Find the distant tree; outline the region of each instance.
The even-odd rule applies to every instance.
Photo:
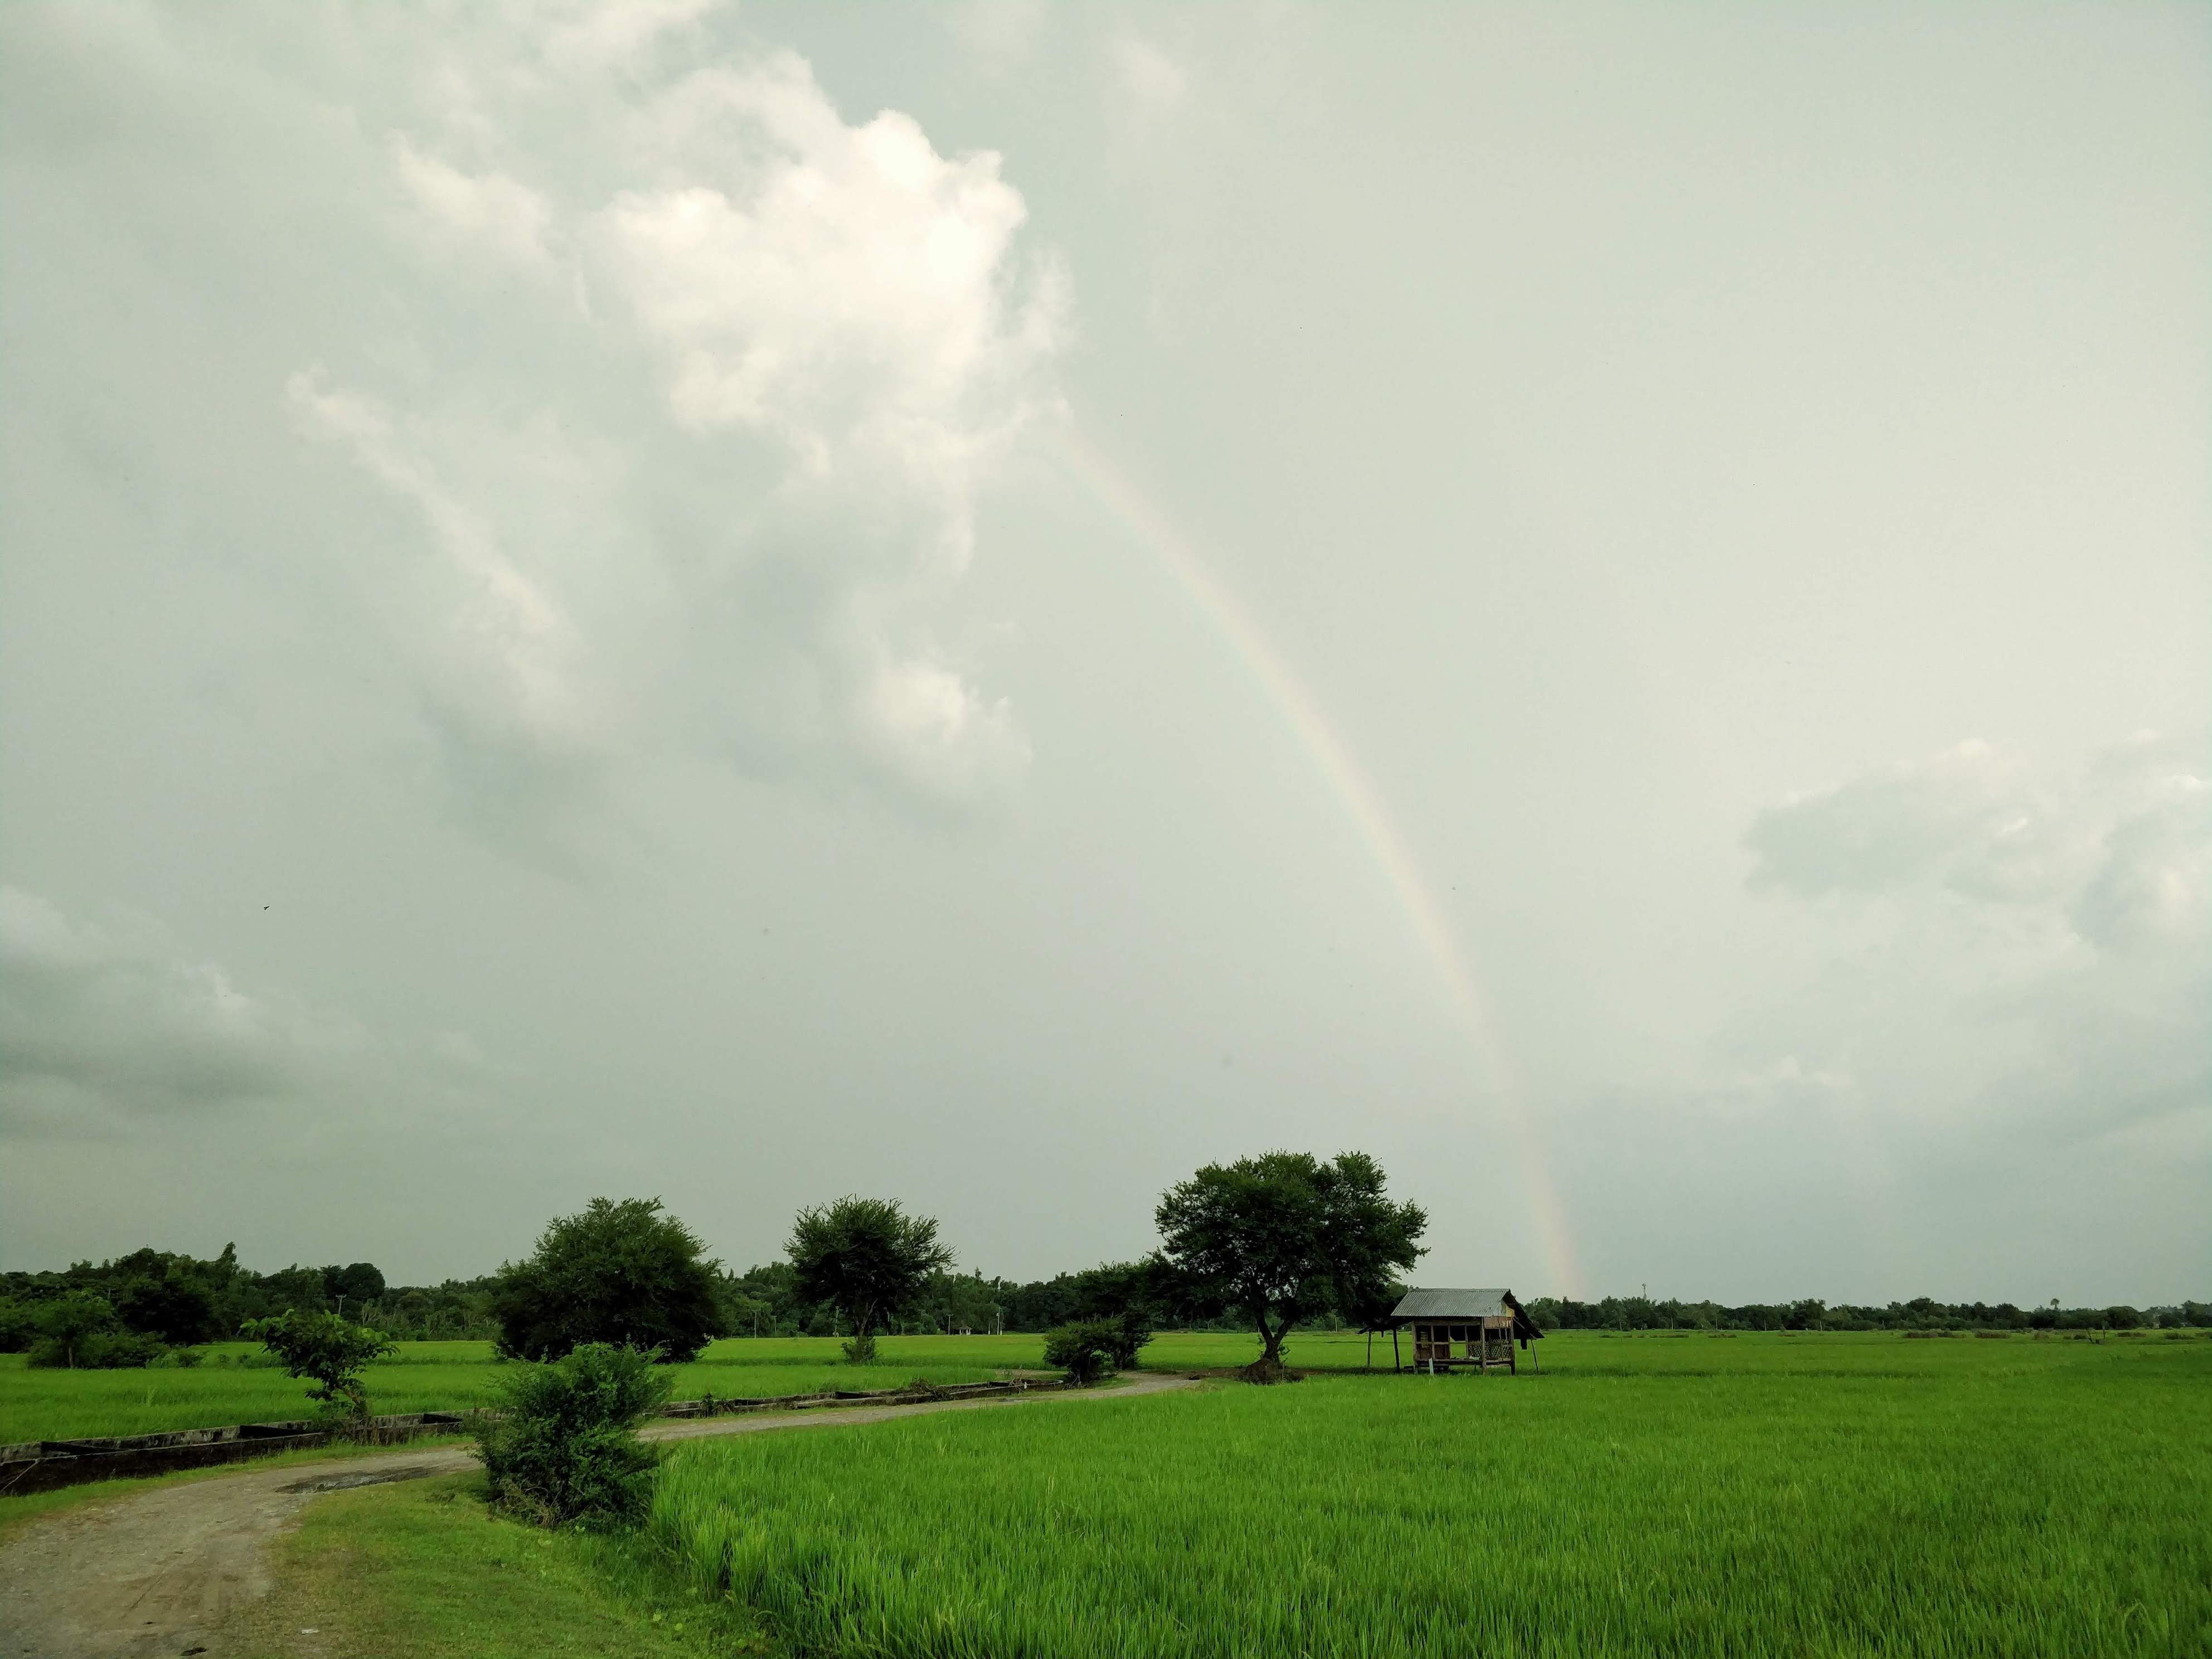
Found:
[[[38,1305],[32,1320],[43,1341],[33,1351],[33,1361],[60,1368],[82,1368],[94,1359],[100,1340],[121,1329],[121,1321],[107,1298],[86,1291],[73,1291],[49,1298]]]
[[[1399,1271],[1409,1269],[1420,1255],[1425,1214],[1417,1205],[1392,1203],[1385,1195],[1386,1178],[1378,1164],[1364,1153],[1345,1152],[1326,1164],[1302,1152],[1271,1152],[1228,1165],[1209,1164],[1165,1193],[1156,1213],[1166,1261],[1182,1279],[1187,1297],[1198,1305],[1238,1311],[1260,1337],[1262,1368],[1279,1370],[1283,1340],[1292,1328],[1330,1309],[1365,1306]]]
[[[838,1310],[853,1325],[854,1334],[845,1352],[854,1364],[874,1358],[876,1331],[885,1321],[917,1302],[934,1275],[952,1263],[955,1253],[938,1241],[936,1220],[903,1213],[898,1201],[848,1196],[833,1203],[799,1212],[787,1246],[798,1295],[803,1301],[826,1304]]]
[[[384,1274],[371,1263],[357,1262],[346,1267],[326,1266],[321,1271],[325,1293],[333,1298],[343,1297],[345,1304],[357,1308],[383,1297],[387,1287]]]
[[[500,1327],[499,1349],[507,1356],[542,1362],[556,1358],[583,1343],[611,1344],[652,1352],[665,1364],[692,1360],[722,1328],[715,1262],[704,1259],[702,1240],[653,1200],[614,1201],[599,1197],[578,1213],[550,1223],[529,1260],[501,1267],[491,1305]]]
[[[334,1313],[293,1310],[246,1323],[240,1333],[249,1340],[257,1340],[281,1361],[289,1376],[311,1382],[309,1397],[362,1425],[368,1416],[368,1402],[362,1373],[369,1364],[394,1352],[396,1346],[381,1333],[349,1322]]]
[[[116,1298],[115,1308],[125,1326],[135,1332],[152,1335],[170,1344],[188,1345],[206,1341],[216,1334],[216,1318],[212,1293],[203,1279],[187,1269],[171,1264],[156,1277],[137,1277],[125,1283]]]

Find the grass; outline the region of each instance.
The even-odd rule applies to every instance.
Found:
[[[671,1459],[655,1501],[654,1534],[703,1590],[756,1609],[799,1650],[885,1656],[1528,1653],[2059,1655],[2212,1652],[2212,1343],[1901,1340],[1878,1336],[1613,1339],[1579,1333],[1547,1340],[1542,1378],[1320,1376],[1299,1386],[909,1419],[852,1432],[693,1443]],[[1293,1360],[1326,1364],[1352,1345],[1308,1338]],[[1214,1356],[1196,1339],[1167,1346],[1200,1364]]]
[[[0,1494],[0,1546],[5,1546],[19,1530],[54,1512],[90,1504],[127,1498],[149,1488],[216,1479],[240,1473],[243,1467],[261,1469],[388,1454],[392,1448],[341,1443],[322,1448],[301,1449],[252,1459],[249,1465],[218,1465],[158,1475],[103,1480],[41,1492],[19,1495]],[[437,1436],[409,1443],[411,1449],[465,1443],[464,1437]]]
[[[474,1473],[329,1494],[307,1508],[299,1528],[276,1546],[275,1589],[227,1632],[223,1650],[258,1658],[375,1654],[380,1659],[533,1659],[550,1655],[592,1656],[592,1659],[672,1659],[675,1656],[757,1654],[767,1650],[757,1618],[729,1603],[702,1602],[638,1539],[541,1530],[491,1515],[483,1501],[483,1476]]]
[[[207,1361],[197,1368],[102,1371],[30,1370],[21,1356],[0,1356],[0,1443],[137,1433],[310,1416],[305,1385],[264,1364],[240,1363],[260,1357],[253,1344],[211,1345]],[[919,1376],[940,1383],[986,1381],[1008,1368],[1041,1364],[1042,1337],[896,1337],[881,1341],[879,1363],[861,1368],[842,1363],[836,1339],[732,1340],[714,1343],[695,1362],[676,1368],[675,1397],[765,1395],[829,1389],[892,1389]],[[485,1401],[497,1376],[490,1345],[480,1342],[403,1343],[396,1358],[369,1368],[368,1383],[373,1409],[382,1413],[461,1409]]]
[[[211,1345],[208,1362],[195,1369],[103,1371],[30,1370],[21,1355],[0,1356],[0,1443],[129,1434],[311,1416],[304,1386],[265,1364],[253,1344]],[[986,1380],[1010,1370],[1042,1366],[1042,1335],[884,1338],[878,1364],[856,1368],[842,1362],[836,1338],[738,1339],[714,1343],[696,1362],[677,1368],[675,1397],[769,1395],[828,1389],[887,1389],[921,1376],[941,1383]],[[496,1375],[491,1346],[483,1342],[403,1343],[395,1358],[372,1367],[367,1376],[374,1410],[387,1413],[460,1409],[483,1402]],[[1637,1369],[1698,1364],[1714,1337],[1571,1334],[1544,1344],[1545,1364],[1568,1341],[1585,1367],[1605,1364],[1590,1343],[1634,1358]],[[1247,1363],[1257,1352],[1252,1339],[1237,1333],[1164,1334],[1144,1354],[1147,1368],[1159,1370],[1225,1369]],[[1298,1368],[1358,1370],[1364,1359],[1365,1340],[1353,1333],[1293,1333],[1287,1356]],[[1854,1353],[1858,1344],[1894,1359],[1896,1339],[1800,1335],[1745,1338],[1735,1366],[1761,1363],[1754,1356],[1786,1354],[1808,1343],[1831,1355]],[[1952,1352],[1970,1346],[2001,1349],[2030,1341],[2024,1336],[1991,1343],[1915,1342],[1906,1351]],[[1377,1342],[1378,1364],[1389,1364],[1389,1340]]]

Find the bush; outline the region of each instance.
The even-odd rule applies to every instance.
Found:
[[[586,1343],[556,1362],[528,1364],[507,1373],[501,1386],[498,1413],[478,1428],[477,1454],[485,1466],[495,1505],[544,1526],[582,1520],[623,1522],[638,1516],[648,1499],[656,1454],[639,1441],[635,1430],[666,1402],[673,1376],[654,1368],[652,1356],[634,1348]]]
[[[1115,1355],[1122,1336],[1117,1324],[1107,1322],[1085,1322],[1062,1325],[1046,1334],[1045,1363],[1064,1371],[1068,1380],[1078,1386],[1091,1386],[1115,1370]]]
[[[593,1199],[584,1212],[550,1223],[528,1261],[504,1265],[493,1296],[493,1311],[500,1325],[499,1351],[510,1357],[536,1361],[553,1360],[580,1345],[619,1345],[653,1352],[665,1364],[692,1360],[720,1329],[720,1314],[714,1263],[703,1259],[702,1240],[654,1200],[609,1200]]]
[[[38,1334],[33,1305],[18,1299],[0,1297],[0,1353],[23,1352],[31,1346]]]
[[[1116,1369],[1133,1369],[1137,1365],[1139,1350],[1152,1341],[1154,1335],[1146,1310],[1132,1304],[1111,1324],[1115,1334],[1111,1358]]]
[[[397,1346],[380,1332],[351,1323],[334,1313],[295,1310],[242,1324],[241,1335],[261,1342],[291,1376],[312,1382],[308,1397],[361,1425],[368,1416],[368,1399],[360,1372],[371,1362],[395,1352]]]
[[[872,1332],[863,1332],[840,1345],[847,1362],[857,1365],[873,1364],[878,1357],[876,1337]]]
[[[50,1335],[35,1341],[29,1351],[27,1364],[34,1368],[100,1370],[143,1368],[163,1357],[163,1346],[153,1337],[125,1331],[92,1331],[70,1340]]]

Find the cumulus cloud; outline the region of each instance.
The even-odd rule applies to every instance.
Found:
[[[654,70],[651,39],[698,14],[674,5],[650,18],[593,13],[546,48],[488,32],[435,67],[437,131],[398,132],[388,145],[395,193],[452,260],[478,254],[550,276],[573,302],[515,303],[499,319],[501,349],[473,349],[463,370],[431,360],[403,393],[302,364],[286,392],[305,431],[342,446],[372,479],[413,504],[452,579],[441,611],[413,613],[401,642],[442,716],[522,766],[678,744],[751,769],[874,785],[934,803],[966,801],[1020,775],[1030,749],[1012,708],[979,684],[952,600],[974,545],[976,502],[997,462],[1027,423],[1057,407],[1048,371],[1066,336],[1066,283],[1056,261],[1018,248],[1026,209],[994,153],[943,156],[913,118],[892,110],[848,124],[799,58],[787,53]],[[603,461],[550,474],[487,466],[485,452],[527,445],[496,422],[549,431]],[[571,108],[592,140],[580,149],[538,143],[528,179],[499,162],[507,136]]]
[[[551,217],[549,204],[538,192],[497,171],[476,175],[466,173],[441,158],[420,150],[406,135],[394,135],[391,144],[395,171],[411,203],[428,220],[462,238],[476,240],[513,264],[526,268],[550,270],[554,260],[546,240]]]
[[[1839,927],[1833,952],[1808,986],[1744,1018],[1733,1036],[1740,1051],[1784,1050],[1852,1083],[1862,1113],[1938,1135],[2074,1140],[2178,1112],[2201,1115],[2212,1106],[2212,936],[2206,897],[2212,874],[2212,794],[2204,781],[2204,744],[2143,733],[2068,771],[1973,743],[1792,799],[1759,815],[1748,834],[1753,886],[1826,906],[1807,915],[1808,927]]]

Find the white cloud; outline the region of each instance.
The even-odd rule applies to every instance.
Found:
[[[1133,35],[1117,36],[1109,49],[1109,58],[1119,94],[1138,111],[1147,115],[1164,112],[1182,102],[1188,89],[1188,73],[1177,59],[1155,44]]]
[[[941,156],[914,119],[892,110],[847,124],[800,59],[787,53],[653,72],[647,38],[609,13],[558,50],[563,76],[548,81],[526,44],[500,34],[466,38],[423,74],[428,107],[455,112],[450,136],[471,156],[531,154],[531,177],[443,160],[430,137],[402,131],[390,144],[402,195],[458,258],[468,246],[560,279],[470,331],[466,367],[428,357],[404,398],[302,369],[289,392],[310,431],[343,442],[369,476],[413,502],[469,598],[429,623],[432,698],[482,738],[532,754],[689,745],[744,766],[958,802],[1019,775],[1030,750],[1012,708],[978,684],[939,627],[973,549],[977,496],[1024,426],[1057,406],[1048,372],[1066,337],[1066,281],[1055,260],[1018,252],[1025,208],[992,153]],[[483,459],[520,438],[486,431],[496,419],[550,429],[609,463],[520,477]],[[510,135],[554,120],[589,128],[581,144],[520,146]],[[450,334],[429,297],[423,325]]]
[[[550,62],[565,68],[589,70],[628,66],[666,35],[701,18],[714,8],[715,0],[605,0],[586,8],[580,15],[554,29],[547,40],[544,54]]]
[[[392,142],[394,167],[410,200],[424,214],[448,231],[479,241],[505,260],[528,270],[550,270],[554,259],[546,242],[551,216],[550,205],[542,195],[500,172],[472,176],[422,150],[404,134],[394,134]]]
[[[1030,61],[1049,15],[1045,0],[964,0],[942,9],[945,22],[979,69],[988,75],[1004,76]]]
[[[2146,1117],[2212,1109],[2212,936],[2206,897],[2212,879],[2212,794],[2203,781],[2203,744],[2141,736],[2069,774],[1973,744],[1801,797],[1761,814],[1750,832],[1753,885],[1823,902],[1806,925],[1838,928],[1834,953],[1811,983],[1744,1018],[1731,1039],[1740,1053],[1784,1050],[1856,1080],[1863,1112],[1923,1134],[2068,1140],[2111,1132]]]
[[[575,630],[546,593],[506,556],[485,518],[445,486],[433,465],[389,410],[370,398],[328,386],[326,376],[313,369],[294,375],[286,387],[288,400],[307,429],[318,437],[341,442],[371,476],[418,508],[451,576],[417,638],[436,693],[466,723],[489,732],[509,734],[527,746],[554,751],[581,748],[591,739],[592,720],[577,677]]]
[[[671,409],[679,424],[697,434],[734,426],[775,433],[788,443],[809,477],[844,484],[890,466],[940,520],[939,535],[957,561],[964,559],[977,468],[1030,410],[1035,374],[1060,341],[1060,286],[1048,275],[1017,293],[1008,257],[1025,210],[991,153],[942,159],[912,118],[888,111],[854,128],[840,120],[801,60],[784,54],[746,72],[702,71],[670,96],[668,124],[684,134],[715,134],[711,180],[620,192],[596,220],[600,260],[665,361]]]

